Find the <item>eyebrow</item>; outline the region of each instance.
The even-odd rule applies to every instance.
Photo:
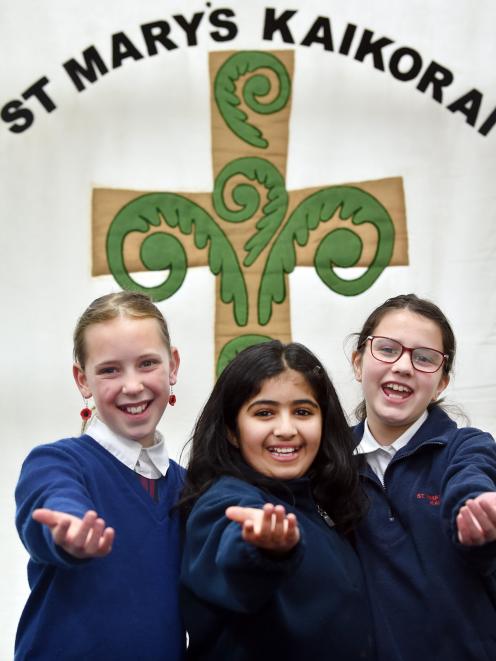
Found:
[[[104,366],[119,364],[122,362],[122,358],[118,357],[110,358],[99,363],[95,363],[95,367],[99,367]],[[160,354],[156,352],[147,352],[135,357],[135,361],[144,360],[154,358],[160,358]]]
[[[247,408],[249,411],[252,407],[261,405],[278,406],[281,404],[278,400],[260,399],[261,400],[256,400],[250,404]],[[319,405],[313,400],[309,399],[300,399],[291,401],[291,405],[309,405],[315,409],[320,409]]]

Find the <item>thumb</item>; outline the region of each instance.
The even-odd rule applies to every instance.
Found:
[[[228,518],[233,521],[240,523],[244,523],[248,519],[253,519],[253,513],[257,511],[252,508],[249,508],[237,506],[231,506],[226,509],[225,513]]]
[[[59,513],[49,509],[44,508],[40,508],[34,510],[32,514],[32,518],[39,523],[44,525],[51,526],[57,525],[59,518]]]

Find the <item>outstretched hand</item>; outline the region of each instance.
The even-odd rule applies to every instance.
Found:
[[[482,545],[488,542],[496,541],[496,492],[486,492],[473,499],[469,499],[460,509],[456,521],[458,532],[458,538],[460,543],[468,546],[473,546]]]
[[[242,525],[242,536],[245,541],[258,547],[276,553],[287,553],[299,542],[300,534],[296,517],[292,512],[286,515],[285,508],[281,505],[275,506],[267,502],[262,509],[233,506],[227,508],[225,513],[228,518]]]
[[[34,510],[32,516],[35,521],[46,526],[50,529],[54,542],[66,552],[79,559],[95,558],[105,556],[111,552],[115,534],[113,529],[105,526],[105,521],[97,516],[96,512],[88,510],[82,519],[76,516],[53,510],[42,508]]]

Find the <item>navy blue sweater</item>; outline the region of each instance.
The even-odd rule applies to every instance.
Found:
[[[345,539],[327,525],[318,513],[306,478],[285,482],[285,488],[275,482],[270,494],[234,477],[222,477],[196,503],[188,519],[181,575],[183,612],[190,640],[187,658],[191,660],[214,661],[313,660],[356,661],[373,659],[371,627],[362,574],[356,554]],[[267,502],[284,505],[287,511],[296,513],[302,538],[292,552],[276,558],[242,540],[240,525],[225,518],[225,510],[230,504],[261,508]]]
[[[138,476],[86,434],[79,438],[71,438],[35,448],[24,462],[16,491],[17,512],[16,523],[21,539],[29,553],[28,575],[31,593],[20,620],[16,641],[16,660],[113,661],[175,661],[182,659],[185,638],[178,605],[178,586],[180,551],[178,516],[168,514],[182,486],[182,468],[172,461],[165,477],[159,480],[159,501],[155,503],[140,484]],[[111,553],[104,558],[80,561],[54,544],[49,528],[31,520],[33,509],[40,507],[63,511],[80,517],[89,509],[94,509],[117,533]]]
[[[459,428],[440,408],[435,407],[425,422],[406,446],[397,452],[385,472],[384,488],[368,466],[363,465],[363,482],[371,502],[369,514],[357,530],[357,548],[364,568],[374,616],[379,657],[382,661],[496,661],[496,542],[479,547],[466,547],[458,544],[455,519],[460,508],[468,498],[496,489],[496,444],[490,435],[473,428]],[[363,436],[363,424],[354,429],[358,440]]]

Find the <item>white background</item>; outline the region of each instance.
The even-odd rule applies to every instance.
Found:
[[[463,118],[415,89],[416,81],[402,82],[372,67],[371,57],[363,63],[316,46],[309,48],[297,45],[318,16],[330,16],[336,48],[347,23],[356,24],[359,35],[367,28],[396,42],[384,54],[404,45],[419,51],[426,67],[432,59],[451,70],[456,79],[445,95],[449,103],[474,87],[485,93],[478,124],[496,107],[494,66],[496,5],[488,0],[472,0],[345,1],[267,2],[277,10],[301,8],[291,22],[296,44],[261,40],[265,4],[257,0],[207,4],[193,1],[53,0],[48,4],[27,0],[2,1],[0,39],[3,51],[0,75],[0,107],[17,97],[44,74],[51,80],[48,91],[58,107],[48,115],[34,99],[27,105],[37,113],[33,127],[16,135],[0,122],[2,340],[0,362],[2,373],[2,478],[0,482],[2,525],[0,596],[0,659],[11,659],[16,624],[28,592],[25,571],[27,556],[15,533],[13,492],[23,458],[34,445],[78,433],[82,403],[71,377],[72,331],[78,316],[95,296],[119,289],[112,277],[91,278],[90,242],[91,192],[94,186],[149,190],[212,191],[208,65],[208,51],[291,48],[296,51],[287,178],[287,189],[399,176],[404,179],[411,264],[386,270],[372,288],[358,297],[344,298],[326,289],[312,268],[299,268],[290,278],[293,338],[310,346],[327,365],[348,412],[359,402],[359,392],[350,372],[348,334],[359,330],[368,313],[389,296],[413,291],[438,303],[452,322],[460,345],[448,398],[462,407],[474,425],[496,433],[495,329],[495,195],[496,130],[483,138]],[[177,459],[213,383],[214,279],[206,268],[189,269],[183,288],[171,299],[161,304],[182,357],[176,408],[167,410],[161,425],[172,456]],[[234,9],[239,32],[235,40],[218,44],[209,37],[209,22],[200,28],[197,46],[187,47],[184,33],[176,26],[171,34],[179,48],[137,61],[128,60],[79,94],[61,64],[94,44],[110,67],[111,35],[122,30],[144,54],[139,25],[201,11],[209,12],[222,6]]]

